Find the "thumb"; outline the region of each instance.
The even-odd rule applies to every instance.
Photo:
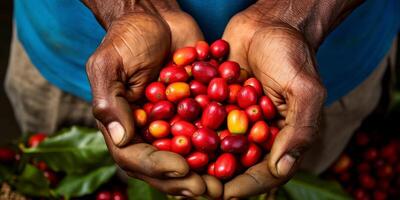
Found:
[[[86,66],[88,76],[91,86],[93,97],[93,113],[95,117],[104,128],[102,134],[110,134],[105,139],[111,138],[112,142],[119,147],[123,146],[132,141],[134,134],[134,122],[129,103],[138,99],[143,93],[144,87],[150,79],[155,78],[155,74],[158,70],[163,60],[166,56],[170,48],[170,33],[166,24],[157,16],[143,12],[136,12],[125,15],[114,21],[108,30],[103,42],[89,59]]]
[[[297,169],[305,151],[309,148],[316,137],[319,123],[320,114],[326,95],[326,91],[319,77],[315,64],[315,54],[305,41],[301,34],[295,30],[289,29],[285,27],[270,27],[259,31],[253,38],[249,52],[251,65],[255,76],[259,79],[264,88],[264,90],[273,102],[281,116],[285,119],[283,127],[276,137],[269,156],[268,157],[268,167],[272,174],[278,178],[284,178],[292,175],[295,170]]]
[[[125,85],[123,79],[122,60],[118,53],[111,47],[106,47],[105,45],[101,45],[98,49],[89,59],[86,67],[88,76],[91,86],[93,97],[93,112],[94,116],[102,126],[106,128],[107,133],[102,133],[111,135],[105,139],[111,138],[113,143],[117,146],[123,146],[133,139],[134,133],[134,121],[129,104],[125,97],[126,95]]]
[[[299,72],[288,86],[284,96],[287,107],[284,126],[278,134],[275,140],[268,158],[268,164],[272,174],[280,178],[290,176],[297,169],[305,151],[309,148],[314,140],[317,136],[319,118],[325,97],[325,90],[320,81],[307,75],[306,73]]]

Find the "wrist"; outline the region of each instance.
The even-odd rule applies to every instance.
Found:
[[[317,49],[327,35],[354,9],[364,1],[362,0],[290,0],[286,1],[274,0],[259,0],[254,6],[254,8],[258,14],[259,20],[264,21],[285,23],[301,32],[309,43],[314,49]]]
[[[103,0],[81,0],[93,13],[101,25],[107,30],[110,26],[112,22],[120,18],[125,15],[128,15],[134,13],[145,13],[156,16],[163,17],[166,13],[180,10],[178,3],[174,0],[165,0],[161,1],[157,0],[141,0],[137,1],[129,0],[117,0],[113,1]]]

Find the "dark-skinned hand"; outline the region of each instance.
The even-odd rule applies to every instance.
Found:
[[[319,115],[326,93],[320,81],[315,62],[315,52],[326,34],[336,25],[357,5],[359,1],[318,1],[314,0],[292,1],[260,0],[249,8],[233,17],[226,28],[223,38],[231,44],[230,59],[238,62],[256,76],[262,82],[264,90],[273,101],[283,119],[280,124],[282,128],[270,153],[262,162],[250,168],[243,174],[226,183],[224,189],[215,178],[206,175],[202,177],[189,171],[187,164],[182,157],[172,152],[158,151],[151,145],[140,142],[140,138],[136,135],[130,108],[141,96],[147,83],[155,79],[163,62],[171,52],[177,48],[193,44],[202,38],[201,32],[192,18],[180,10],[175,1],[130,1],[122,0],[116,1],[84,0],[85,4],[91,9],[99,21],[107,31],[106,37],[87,63],[87,71],[93,93],[93,111],[111,153],[118,165],[130,175],[146,181],[163,192],[175,195],[192,196],[205,195],[212,198],[217,198],[224,192],[224,199],[246,197],[265,192],[284,183],[291,177],[298,167],[304,152],[312,143],[317,133]]]
[[[237,62],[248,70],[262,83],[264,92],[273,102],[282,118],[279,123],[281,129],[275,140],[271,151],[264,160],[246,170],[243,174],[239,175],[224,185],[224,199],[242,198],[264,193],[287,182],[298,168],[305,151],[311,146],[317,135],[320,114],[326,95],[326,91],[320,80],[316,64],[315,54],[319,45],[330,30],[342,20],[359,2],[353,1],[319,1],[309,0],[295,1],[261,0],[232,18],[225,29],[223,37],[230,45],[230,52],[229,59]]]
[[[90,81],[93,97],[93,112],[111,154],[116,163],[130,176],[141,179],[163,192],[174,195],[192,196],[207,195],[213,197],[221,196],[222,186],[215,178],[206,176],[203,178],[194,172],[189,172],[189,168],[184,158],[174,152],[159,151],[150,144],[142,143],[139,134],[135,133],[135,127],[130,105],[135,103],[143,94],[145,86],[156,78],[162,65],[171,52],[180,47],[194,45],[196,41],[202,40],[203,36],[195,21],[188,15],[180,10],[179,6],[174,0],[162,1],[127,1],[123,0],[115,1],[85,0],[84,2],[92,11],[102,25],[108,31],[100,45],[87,62],[87,73]],[[207,185],[213,186],[207,190]]]

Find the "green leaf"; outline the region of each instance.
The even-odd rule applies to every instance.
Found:
[[[327,200],[346,200],[351,199],[342,189],[338,183],[330,181],[322,180],[316,176],[303,173],[299,173],[287,183],[283,187],[285,192],[291,200],[305,200],[303,199],[312,200],[318,200],[322,199]]]
[[[149,185],[141,180],[130,178],[128,182],[128,194],[129,200],[167,200],[167,195],[153,188]]]
[[[77,127],[74,127],[62,130],[53,137],[48,138],[41,143],[38,147],[32,148],[21,148],[26,155],[35,157],[46,162],[50,168],[56,171],[63,171],[69,174],[74,174],[78,173],[81,174],[98,166],[102,166],[109,165],[114,163],[109,154],[102,135],[97,130]]]
[[[115,174],[116,170],[116,166],[114,165],[107,166],[101,167],[90,172],[84,175],[68,175],[60,182],[58,186],[55,190],[56,194],[67,197],[76,197],[85,195],[93,193],[99,187],[104,183],[105,183]]]
[[[29,164],[27,164],[22,172],[20,176],[18,176],[15,185],[16,189],[21,193],[30,196],[45,197],[49,197],[51,193],[50,189],[50,185],[49,181],[45,178],[43,172],[38,169],[34,166]]]

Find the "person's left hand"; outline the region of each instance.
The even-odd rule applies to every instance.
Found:
[[[363,1],[357,0],[337,0],[333,1],[299,0],[282,1],[276,0],[260,0],[231,19],[226,28],[223,37],[230,45],[230,54],[228,59],[235,61],[250,72],[262,83],[264,92],[273,102],[282,118],[278,123],[281,129],[277,136],[270,152],[263,161],[251,167],[224,185],[224,199],[242,198],[264,193],[287,182],[298,168],[305,151],[310,147],[317,135],[320,113],[322,109],[326,95],[326,90],[322,84],[317,70],[315,53],[326,35],[348,15],[350,11]]]
[[[282,128],[277,137],[270,153],[262,161],[224,185],[224,199],[241,198],[266,192],[284,183],[291,177],[298,167],[304,152],[312,143],[317,133],[318,121],[326,93],[317,71],[315,63],[315,50],[310,46],[303,33],[291,25],[275,18],[271,18],[260,20],[259,13],[255,9],[257,5],[254,5],[243,12],[238,14],[231,19],[225,30],[223,37],[230,45],[230,54],[229,59],[237,62],[259,79],[267,96],[272,100],[282,118],[280,122]]]

